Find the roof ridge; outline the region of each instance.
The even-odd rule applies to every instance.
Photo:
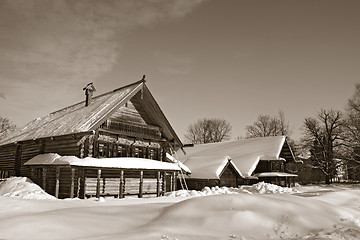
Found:
[[[194,148],[196,146],[206,145],[209,145],[214,144],[214,145],[222,143],[230,143],[243,141],[247,141],[260,139],[269,138],[288,138],[284,135],[281,135],[277,136],[271,136],[259,137],[249,138],[239,139],[223,141],[219,142],[203,143],[198,144],[194,144]],[[187,147],[190,149],[191,147],[192,146]]]
[[[144,83],[147,82],[143,79],[138,81],[137,81],[133,83],[125,85],[125,86],[112,90],[99,95],[93,97],[92,99],[97,99],[104,96],[118,91],[136,84]],[[64,110],[75,106],[81,104],[85,102],[85,100],[79,102],[69,106],[63,108],[50,113],[47,115],[51,115],[59,112]]]

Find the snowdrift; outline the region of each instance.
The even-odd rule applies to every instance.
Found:
[[[45,193],[36,185],[25,178],[11,178],[0,184],[0,239],[123,239],[148,240],[152,239],[161,240],[197,240],[240,239],[244,240],[273,239],[329,239],[338,240],[343,239],[354,240],[360,238],[360,186],[353,188],[346,187],[329,189],[296,187],[298,190],[280,187],[275,185],[263,183],[237,188],[205,188],[201,191],[180,191],[174,192],[165,197],[146,199],[106,199],[102,201],[84,200],[66,200],[50,201],[53,197]],[[303,190],[318,191],[318,195],[297,196]],[[45,199],[40,202],[36,199]]]
[[[299,192],[297,189],[278,186],[273,184],[262,182],[249,186],[241,186],[240,188],[226,187],[210,187],[212,188],[206,187],[200,191],[190,190],[180,190],[165,194],[170,197],[193,197],[206,196],[224,194],[237,194],[241,193],[256,194],[281,194],[286,193],[290,194]]]
[[[14,197],[24,199],[56,199],[55,197],[48,194],[40,187],[34,183],[29,179],[25,177],[12,177],[0,183],[0,196],[9,197]]]

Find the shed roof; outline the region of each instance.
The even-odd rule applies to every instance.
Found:
[[[9,143],[42,138],[85,132],[95,130],[123,105],[142,90],[141,100],[137,100],[143,107],[152,120],[163,129],[163,134],[170,140],[174,140],[179,146],[183,146],[181,142],[147,87],[144,80],[122,87],[101,95],[92,98],[91,103],[86,107],[84,101],[51,113],[44,117],[38,118],[32,121],[19,130],[0,142],[1,146]]]
[[[47,153],[45,154],[41,154],[37,155],[25,163],[24,165],[68,165],[72,162],[75,162],[80,160],[78,157],[74,156],[62,156],[56,153]]]
[[[153,160],[141,158],[131,158],[127,157],[113,158],[105,158],[99,159],[97,158],[87,157],[75,162],[70,163],[71,166],[93,167],[98,168],[109,168],[132,169],[137,169],[142,170],[140,169],[155,170],[160,170],[181,171],[180,167],[173,163],[164,162]]]
[[[186,155],[179,151],[177,152],[179,160],[181,161],[189,167],[193,174],[197,174],[196,171],[210,172],[214,175],[218,166],[219,168],[223,161],[224,157],[228,156],[241,173],[243,177],[247,177],[251,176],[257,165],[260,160],[286,160],[280,157],[280,154],[286,141],[286,136],[277,136],[275,137],[268,137],[256,138],[234,141],[196,145],[193,147],[189,147],[185,148]]]
[[[83,159],[78,158],[74,156],[61,156],[57,154],[53,153],[49,153],[45,154],[40,154],[31,159],[23,165],[33,166],[48,165],[56,165],[54,166],[64,165],[99,168],[116,168],[120,169],[157,170],[180,171],[180,167],[176,165],[177,164],[141,158],[129,158],[125,157],[115,158],[103,158],[99,159],[97,158],[87,157]]]

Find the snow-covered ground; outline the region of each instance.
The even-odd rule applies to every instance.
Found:
[[[164,197],[148,199],[94,199],[82,200],[76,199],[58,200],[45,193],[37,186],[24,178],[12,178],[7,181],[0,183],[0,239],[154,239],[158,240],[191,239],[224,239],[228,240],[237,239],[360,239],[360,185],[302,186],[294,188],[282,188],[278,186],[264,183],[238,188],[205,188],[201,191],[179,191],[171,193]]]

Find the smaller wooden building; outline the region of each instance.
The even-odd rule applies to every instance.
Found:
[[[184,148],[186,155],[181,151],[176,152],[180,161],[190,168],[191,172],[186,179],[189,188],[199,190],[206,186],[228,186],[233,187],[244,184],[253,184],[260,181],[276,184],[282,186],[294,186],[296,174],[287,173],[287,163],[295,161],[292,151],[286,140],[286,136],[278,136],[276,137],[267,137],[225,142],[195,145],[190,145]]]
[[[197,157],[189,158],[186,162],[186,166],[191,170],[191,174],[186,175],[185,179],[187,185],[189,189],[200,190],[205,187],[220,186],[236,187],[242,183],[243,176],[239,170],[234,164],[229,156],[209,156],[205,157]]]

